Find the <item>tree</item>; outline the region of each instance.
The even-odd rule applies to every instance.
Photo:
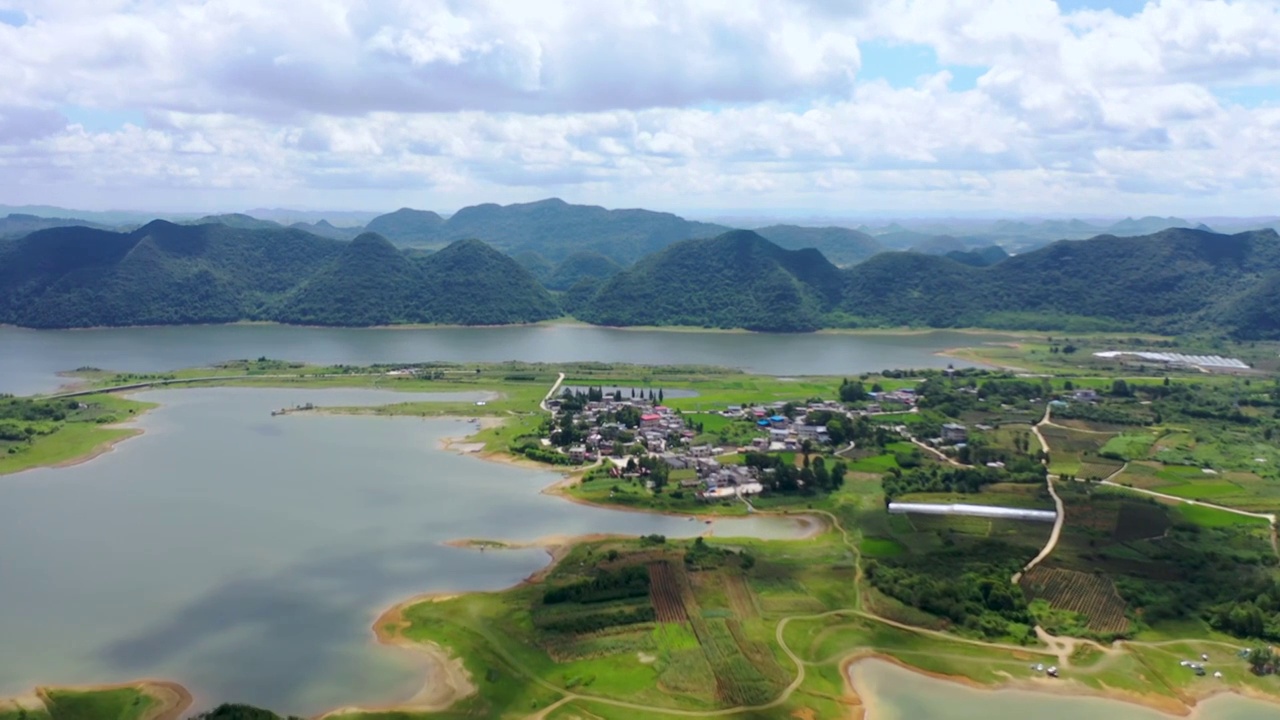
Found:
[[[1124,379],[1118,379],[1113,382],[1111,392],[1112,395],[1118,397],[1129,397],[1132,392]]]
[[[839,389],[839,396],[841,401],[847,403],[854,402],[858,402],[866,399],[867,395],[864,385],[860,382],[856,381],[851,382],[845,378]]]
[[[838,446],[843,445],[850,439],[850,430],[848,424],[843,418],[837,417],[833,417],[828,421],[826,425],[828,436],[832,443]]]
[[[1276,660],[1274,652],[1270,646],[1266,646],[1253,649],[1250,653],[1248,659],[1253,672],[1260,675],[1274,672],[1275,660]]]
[[[657,398],[658,402],[661,403],[664,401],[664,395],[663,390],[659,387]]]

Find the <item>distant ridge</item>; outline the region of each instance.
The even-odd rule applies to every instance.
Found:
[[[579,251],[596,252],[624,265],[679,240],[718,234],[728,229],[721,226],[689,221],[672,214],[636,209],[608,210],[598,206],[575,205],[553,198],[535,202],[502,206],[490,203],[463,208],[446,220],[434,213],[404,209],[374,219],[367,227],[380,232],[390,224],[403,229],[385,233],[389,239],[405,244],[425,245],[442,244],[462,239],[480,239],[509,254],[535,252],[554,264]]]

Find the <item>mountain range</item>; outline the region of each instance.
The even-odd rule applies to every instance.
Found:
[[[1061,241],[1010,257],[1003,248],[934,243],[947,254],[887,250],[875,236],[853,229],[776,226],[667,241],[679,226],[705,233],[713,228],[664,214],[566,206],[557,201],[518,206],[482,206],[447,219],[424,211],[399,211],[369,221],[385,233],[364,231],[349,239],[320,237],[300,222],[291,227],[245,215],[211,216],[194,225],[155,221],[125,233],[80,226],[48,227],[0,241],[0,323],[47,328],[266,320],[302,324],[363,326],[407,323],[500,324],[543,321],[566,313],[598,325],[682,325],[774,331],[806,331],[826,327],[912,326],[1060,330],[1133,330],[1224,333],[1244,338],[1280,338],[1280,238],[1273,229],[1221,235],[1204,229],[1172,228],[1137,237],[1100,236],[1087,240]],[[620,262],[614,253],[547,241],[554,219],[564,212],[591,228],[615,227],[631,238],[620,253],[629,257],[653,246],[633,263]],[[492,234],[504,226],[505,243],[469,239],[443,240],[453,233]],[[414,240],[430,227],[437,241]],[[20,216],[12,222],[41,223]],[[888,235],[912,232],[894,227]]]
[[[886,250],[911,250],[938,255],[976,250],[998,245],[1011,253],[1026,252],[1061,239],[1086,239],[1100,235],[1139,236],[1174,227],[1210,229],[1203,225],[1175,217],[1126,218],[1113,223],[1079,220],[984,220],[960,219],[900,221],[876,226],[842,227],[838,223],[772,224],[709,223],[692,221],[672,214],[638,209],[611,210],[595,206],[575,205],[554,198],[535,202],[510,205],[483,204],[464,208],[449,217],[430,211],[405,208],[384,214],[335,211],[330,213],[260,208],[246,213],[164,218],[182,224],[221,224],[240,229],[277,229],[289,227],[330,239],[350,240],[365,231],[378,233],[398,246],[435,250],[461,239],[479,239],[514,257],[541,258],[554,267],[577,252],[594,252],[624,266],[681,240],[716,236],[734,228],[754,228],[757,233],[787,249],[815,248],[840,267],[852,266]],[[41,228],[76,225],[131,232],[154,218],[131,213],[83,213],[57,208],[0,206],[0,212],[14,212],[7,218],[0,217],[0,237],[17,237]],[[1214,219],[1212,223],[1237,231],[1280,226],[1280,218]]]
[[[555,299],[513,260],[479,241],[460,241],[429,255],[407,253],[372,232],[348,242],[329,240],[290,228],[233,228],[223,224],[181,225],[156,220],[132,232],[119,233],[76,227],[42,230],[17,240],[0,241],[0,323],[42,328],[213,323],[254,320],[323,325],[360,326],[407,323],[496,324],[535,322],[561,314]]]

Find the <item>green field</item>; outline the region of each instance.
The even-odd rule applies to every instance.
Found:
[[[658,718],[667,710],[706,712],[746,706],[762,717],[835,717],[847,714],[841,662],[861,653],[878,652],[920,669],[994,685],[1029,677],[1028,663],[1060,663],[1033,632],[1033,625],[1076,636],[1132,640],[1113,650],[1082,643],[1063,669],[1080,686],[1186,699],[1208,687],[1168,663],[1174,652],[1146,641],[1188,642],[1182,653],[1219,643],[1278,642],[1280,637],[1248,637],[1234,618],[1249,615],[1244,604],[1280,593],[1280,573],[1267,522],[1207,505],[1149,499],[1127,490],[1088,482],[1054,482],[1067,508],[1062,536],[1054,551],[1020,587],[1009,581],[1046,544],[1050,523],[886,513],[885,492],[899,500],[1052,509],[1035,440],[1027,435],[1051,394],[1092,386],[1104,396],[1097,403],[1041,428],[1049,443],[1049,471],[1085,480],[1114,476],[1115,482],[1191,500],[1272,513],[1280,504],[1279,393],[1224,377],[1119,369],[1081,353],[1068,358],[1049,350],[1064,340],[1026,338],[1016,347],[983,348],[979,354],[1019,360],[1052,376],[1040,378],[965,370],[952,380],[939,375],[858,378],[867,385],[931,387],[920,411],[860,419],[856,446],[840,449],[851,475],[838,490],[776,492],[751,499],[759,511],[822,514],[833,526],[816,538],[801,541],[612,539],[575,545],[540,583],[409,606],[402,627],[383,628],[414,642],[434,642],[460,657],[477,689],[441,717],[526,717],[559,702],[551,718]],[[715,368],[652,368],[599,364],[427,364],[419,377],[388,377],[386,368],[319,368],[259,359],[150,377],[86,372],[97,385],[213,376],[206,384],[318,387],[357,386],[420,392],[486,392],[487,402],[416,402],[339,411],[396,415],[497,416],[505,421],[472,437],[492,453],[517,452],[547,431],[539,403],[562,370],[570,386],[618,386],[697,393],[664,401],[703,428],[698,440],[731,449],[759,433],[752,422],[722,417],[721,407],[835,398],[840,378],[763,378]],[[603,469],[586,469],[563,492],[574,499],[605,505],[689,515],[746,515],[749,507],[738,499],[703,504],[678,483],[694,478],[694,470],[673,471],[666,489],[651,492],[638,480],[607,477]],[[146,407],[115,396],[93,396],[84,413],[0,460],[23,458],[29,467],[82,455],[112,436],[93,419]],[[907,424],[923,437],[952,420],[993,426],[974,430],[970,451],[982,486],[961,482],[975,473],[908,443],[888,425]],[[65,697],[51,717],[136,717],[116,699]],[[1224,685],[1263,689],[1236,660]],[[785,694],[797,671],[789,651],[805,662],[805,678],[793,694]],[[801,467],[799,453],[783,453],[782,462]],[[1121,376],[1132,389],[1111,393]],[[1118,339],[1082,339],[1102,347]]]
[[[0,720],[140,720],[153,714],[159,707],[160,701],[152,695],[132,687],[84,691],[54,688],[42,690],[38,693],[44,708],[31,709],[7,708],[5,702],[0,698]]]
[[[0,439],[0,475],[18,472],[32,468],[70,462],[90,455],[139,432],[135,429],[119,427],[118,423],[128,422],[155,405],[112,395],[93,395],[64,401],[47,401],[57,404],[66,411],[65,419],[55,421],[28,421],[19,419],[5,420],[0,411],[0,425],[6,424],[17,430],[32,430],[39,433],[24,441]]]

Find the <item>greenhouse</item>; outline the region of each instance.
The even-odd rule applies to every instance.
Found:
[[[1053,522],[1057,519],[1055,511],[965,504],[946,504],[890,502],[887,510],[892,514],[901,514],[910,513],[940,515],[958,515],[1005,519]]]

